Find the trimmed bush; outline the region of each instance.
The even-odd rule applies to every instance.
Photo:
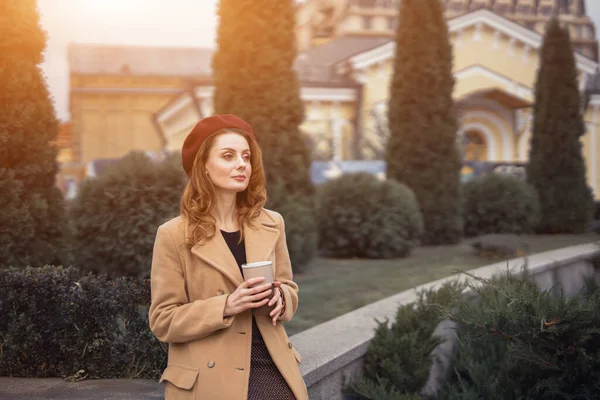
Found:
[[[61,377],[76,380],[90,378],[135,378],[158,379],[162,370],[166,367],[166,348],[157,340],[148,327],[147,311],[150,301],[150,284],[148,280],[138,281],[127,277],[109,281],[106,276],[81,276],[75,268],[65,268],[49,267],[35,268],[28,267],[23,269],[9,268],[0,270],[0,335],[2,342],[0,376],[33,377]]]
[[[294,274],[303,273],[307,267],[309,262],[313,259],[317,252],[318,239],[318,235],[315,228],[316,222],[314,207],[309,205],[302,201],[289,201],[282,204],[278,209],[284,219],[285,227],[286,240]]]
[[[173,162],[168,158],[161,162],[154,162],[142,153],[130,153],[117,164],[99,177],[87,180],[81,186],[79,195],[74,200],[70,211],[74,232],[74,247],[73,251],[76,265],[84,271],[107,274],[112,277],[129,276],[140,278],[149,278],[154,241],[158,226],[169,219],[179,215],[179,202],[187,180],[180,165]]]
[[[423,231],[423,219],[414,193],[405,185],[392,181],[381,181],[367,173],[350,173],[324,183],[318,190],[317,210],[321,248],[330,256],[342,257],[390,258],[407,256],[416,244]]]
[[[513,176],[496,174],[486,176],[477,178],[464,184],[464,209],[465,235],[470,236],[497,233],[512,233],[517,234],[533,232],[539,221],[540,211],[536,190],[530,185]]]

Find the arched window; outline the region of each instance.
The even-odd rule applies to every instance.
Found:
[[[488,159],[487,148],[487,144],[486,140],[484,136],[481,132],[474,130],[468,130],[463,135],[462,142],[462,146],[463,160],[468,161],[485,161]]]

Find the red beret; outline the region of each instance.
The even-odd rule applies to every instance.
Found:
[[[256,140],[251,126],[245,121],[235,115],[227,114],[222,115],[216,115],[209,117],[203,119],[196,124],[185,140],[182,149],[182,161],[183,167],[189,178],[195,158],[203,142],[212,134],[222,129],[229,129],[234,128],[242,130],[255,140]]]

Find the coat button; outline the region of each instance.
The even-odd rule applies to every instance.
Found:
[[[291,349],[293,346],[291,342],[288,342],[288,347]]]
[[[224,291],[223,290],[219,290],[218,293],[219,296],[224,295]]]
[[[208,367],[209,368],[213,368],[215,366],[215,362],[214,361],[210,361],[210,363],[209,361],[207,365]]]

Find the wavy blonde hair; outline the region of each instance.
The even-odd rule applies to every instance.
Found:
[[[216,205],[215,186],[206,173],[206,164],[211,150],[218,136],[228,133],[237,133],[246,139],[250,148],[250,160],[252,171],[248,187],[244,191],[237,193],[236,201],[237,205],[237,220],[241,235],[240,242],[244,237],[244,224],[252,225],[254,219],[258,217],[267,200],[266,189],[266,182],[262,160],[262,153],[258,144],[249,134],[241,129],[220,129],[204,141],[195,157],[191,173],[183,194],[180,205],[180,212],[184,219],[186,244],[190,248],[199,243],[204,243],[216,234],[216,221],[212,214]]]

